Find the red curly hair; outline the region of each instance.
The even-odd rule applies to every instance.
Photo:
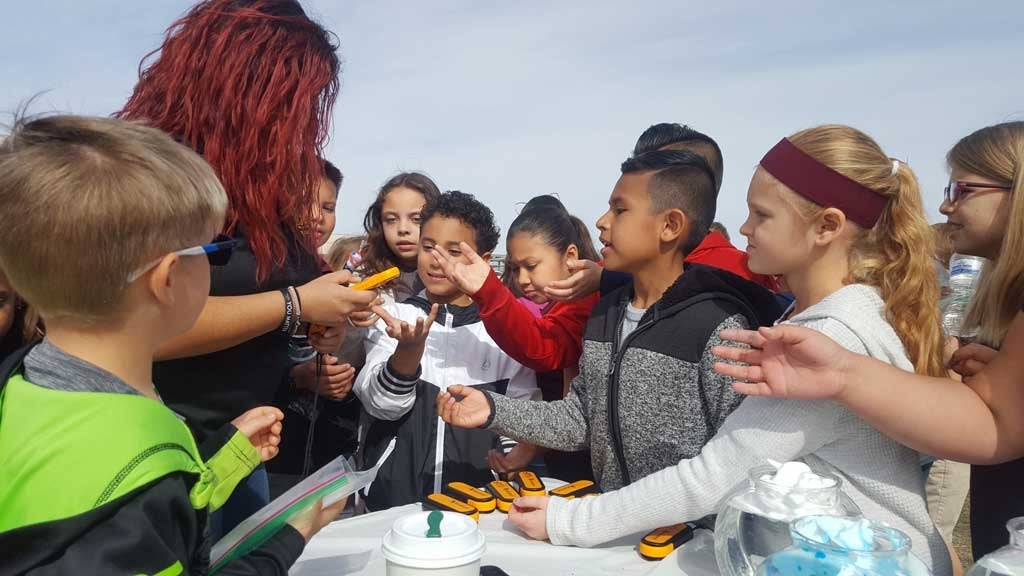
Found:
[[[331,113],[339,87],[340,66],[335,36],[308,17],[296,0],[204,0],[169,27],[162,46],[142,59],[137,86],[117,117],[144,121],[163,130],[200,152],[217,172],[230,198],[225,232],[239,231],[246,237],[256,259],[258,280],[263,281],[286,261],[291,237],[298,240],[307,251],[315,251],[310,223],[322,169],[320,159],[330,131]]]

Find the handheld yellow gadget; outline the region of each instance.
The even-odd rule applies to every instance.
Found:
[[[373,290],[400,276],[400,271],[398,267],[393,267],[369,277],[349,287],[354,290],[360,290],[364,291]],[[311,335],[321,335],[326,331],[326,327],[321,325],[311,325],[308,332]]]

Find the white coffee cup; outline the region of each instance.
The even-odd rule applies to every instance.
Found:
[[[426,536],[429,529],[427,519],[430,512],[421,512],[402,517],[397,520],[390,531],[383,538],[382,551],[387,563],[387,576],[478,576],[482,557],[486,548],[485,538],[472,518],[458,513],[442,512],[443,518],[440,524],[441,537],[430,538]]]

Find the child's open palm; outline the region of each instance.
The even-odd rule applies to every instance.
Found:
[[[427,317],[418,317],[414,326],[407,322],[396,319],[380,306],[375,306],[371,309],[385,322],[387,334],[398,341],[398,347],[422,349],[432,326],[436,319],[440,308],[437,304],[433,304]]]
[[[262,461],[268,461],[277,455],[281,438],[282,422],[284,415],[280,409],[269,406],[262,406],[251,409],[234,419],[231,423],[248,438],[259,454]]]
[[[472,387],[459,385],[453,385],[448,387],[447,391],[438,395],[437,399],[438,415],[447,423],[460,428],[476,428],[485,424],[491,414],[491,407],[484,393]]]
[[[460,246],[464,258],[460,259],[434,247],[431,252],[436,262],[440,265],[448,280],[457,285],[461,291],[471,296],[480,290],[491,272],[490,264],[483,259],[466,243],[462,242]]]
[[[761,327],[758,331],[740,330],[723,330],[720,335],[723,340],[745,344],[751,348],[718,346],[713,349],[714,355],[722,359],[735,361],[746,365],[716,363],[714,367],[718,373],[735,378],[733,388],[739,393],[755,396],[768,396],[798,399],[817,399],[836,398],[845,389],[844,374],[850,353],[820,332],[799,326],[781,325],[770,328]]]

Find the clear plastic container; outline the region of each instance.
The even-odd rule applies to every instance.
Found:
[[[292,519],[308,510],[320,500],[323,507],[329,506],[351,495],[370,484],[377,474],[377,468],[365,471],[357,471],[355,464],[342,454],[242,522],[214,545],[211,552],[212,572],[216,572],[229,562],[250,552],[269,539]]]
[[[1024,517],[1019,517],[1008,521],[1007,526],[1010,536],[1009,544],[981,558],[968,572],[968,576],[1019,576],[1024,575]]]
[[[841,489],[842,479],[826,474],[816,474],[829,481],[829,485],[821,488],[803,489],[775,484],[770,479],[777,470],[773,465],[753,468],[749,473],[749,482],[727,497],[718,514],[715,529],[715,552],[719,570],[723,576],[753,576],[759,565],[769,556],[792,545],[789,523],[799,518],[812,515],[823,515],[860,517],[861,510]]]
[[[800,574],[822,576],[913,576],[921,573],[920,561],[910,554],[910,539],[902,532],[881,523],[861,519],[809,516],[793,522],[791,528],[792,545],[766,559],[757,570],[757,576],[788,576]],[[862,523],[868,525],[872,540],[866,546],[850,547],[831,540],[823,540],[818,527],[822,520],[828,520],[832,525],[845,524],[852,526]]]
[[[971,339],[975,334],[964,330],[963,324],[978,284],[984,266],[985,260],[979,257],[955,254],[951,257],[948,280],[949,294],[942,308],[942,321],[944,332],[949,336],[953,336],[966,340]]]

